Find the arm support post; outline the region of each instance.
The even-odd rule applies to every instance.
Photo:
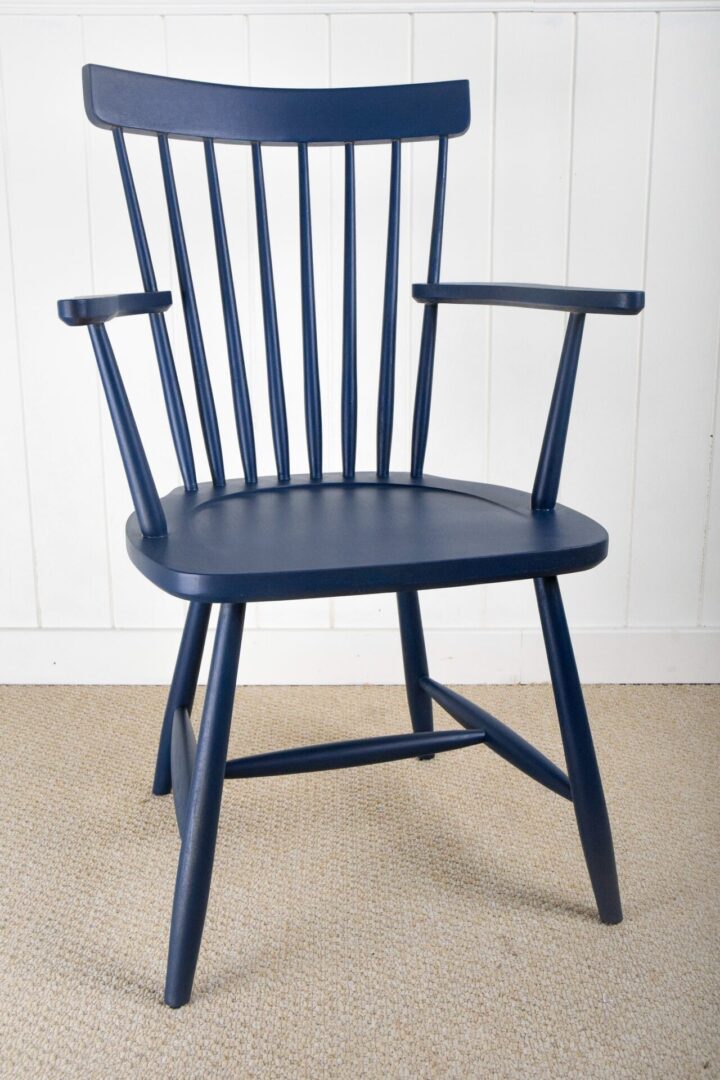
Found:
[[[585,314],[571,314],[568,321],[562,352],[549,412],[532,494],[532,509],[537,510],[552,510],[556,503],[563,460],[585,318]]]
[[[130,490],[141,531],[147,538],[155,538],[167,535],[166,520],[118,366],[104,324],[91,322],[88,327]]]

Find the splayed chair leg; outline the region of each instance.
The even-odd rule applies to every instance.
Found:
[[[614,925],[623,919],[611,831],[602,784],[557,577],[535,579],[535,587],[574,805],[582,845],[601,921]]]
[[[162,725],[153,784],[153,794],[160,796],[169,794],[172,786],[171,775],[171,747],[173,720],[177,708],[184,708],[191,712],[195,695],[212,604],[190,603],[179,649]]]
[[[413,732],[425,732],[433,730],[432,702],[421,686],[420,680],[429,674],[418,593],[414,591],[397,593],[397,599],[407,696]],[[431,760],[435,755],[423,755],[419,760]]]
[[[165,1003],[174,1008],[184,1005],[190,998],[203,930],[209,894],[227,756],[227,751],[245,611],[245,604],[224,604],[221,608],[189,793],[174,897],[165,992]]]

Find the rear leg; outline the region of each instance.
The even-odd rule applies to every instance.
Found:
[[[413,732],[428,732],[433,730],[432,701],[422,688],[420,682],[421,678],[428,676],[428,666],[418,593],[414,591],[397,593],[397,598],[405,677],[407,696]],[[423,755],[420,760],[430,760],[434,755]]]
[[[185,708],[190,713],[193,705],[212,605],[192,602],[189,606],[164,715],[157,756],[152,793],[159,796],[169,794],[172,788],[171,771],[171,747],[173,720],[177,708]]]

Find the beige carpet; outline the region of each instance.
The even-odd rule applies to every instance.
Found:
[[[708,1077],[720,1075],[718,1035],[718,899],[720,687],[596,687],[588,694],[615,833],[627,921],[615,928],[597,923],[570,806],[480,747],[435,758],[305,777],[227,783],[213,887],[193,1001],[175,1013],[161,1005],[167,935],[178,846],[172,801],[150,796],[154,748],[165,695],[162,688],[15,688],[0,688],[2,766],[0,848],[0,1072],[3,1077],[320,1078]],[[306,742],[404,730],[409,726],[401,688],[243,688],[237,698],[232,755]],[[544,687],[475,687],[468,693],[560,759],[550,692]]]

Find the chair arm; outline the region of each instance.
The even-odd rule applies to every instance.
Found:
[[[140,314],[158,314],[165,311],[171,306],[172,298],[170,291],[162,291],[73,298],[59,300],[57,305],[59,318],[68,325],[74,326],[85,325],[98,325],[117,317]]]
[[[645,296],[642,291],[592,289],[557,286],[497,283],[438,283],[434,284],[414,284],[412,288],[413,298],[420,303],[429,304],[447,303],[460,304],[482,304],[547,309],[577,313],[595,313],[635,315],[644,308]]]
[[[161,538],[167,535],[167,525],[165,515],[121,375],[112,348],[105,323],[115,317],[134,314],[159,315],[171,305],[171,292],[140,293],[66,299],[58,301],[58,313],[61,320],[72,326],[85,325],[88,329],[117,440],[120,453],[141,531],[146,538]]]

